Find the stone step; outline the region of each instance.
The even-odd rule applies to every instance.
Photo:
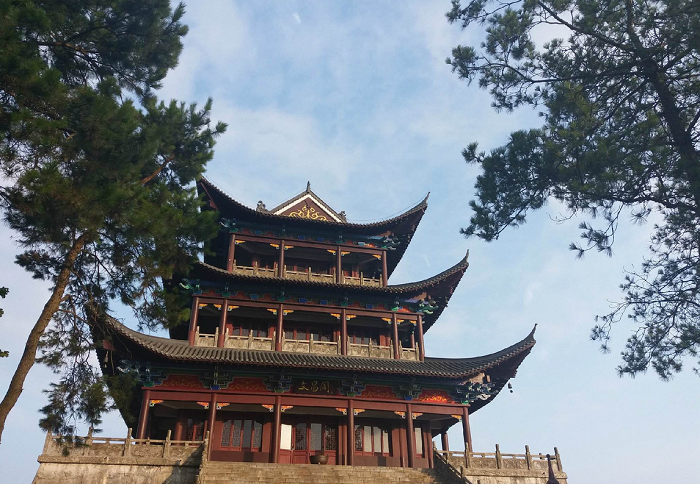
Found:
[[[262,463],[242,463],[208,462],[203,468],[199,478],[199,484],[247,484],[251,483],[264,484],[442,484],[440,480],[433,470],[378,467],[363,467],[300,465],[268,464]]]

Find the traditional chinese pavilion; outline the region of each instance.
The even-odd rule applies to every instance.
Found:
[[[446,430],[459,423],[466,443],[471,451],[470,416],[496,398],[535,343],[533,333],[501,351],[483,356],[453,359],[425,356],[424,334],[436,323],[468,266],[467,257],[437,275],[418,282],[390,285],[389,279],[403,255],[427,207],[427,198],[403,214],[387,220],[365,224],[350,223],[343,212],[336,212],[310,189],[269,210],[260,201],[256,209],[242,205],[204,178],[197,184],[208,210],[216,210],[222,227],[209,255],[184,279],[176,283],[191,299],[190,324],[171,329],[169,338],[141,334],[109,318],[103,325],[105,342],[99,354],[105,374],[134,373],[139,381],[131,406],[124,404],[121,410],[128,425],[136,429],[136,438],[164,439],[168,431],[174,440],[200,440],[208,431],[210,460],[308,464],[324,454],[333,465],[433,467],[432,438],[440,433],[447,446]]]

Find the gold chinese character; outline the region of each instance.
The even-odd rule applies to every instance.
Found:
[[[306,385],[306,381],[302,381],[300,386],[299,389],[300,390],[307,390],[308,392],[309,388]]]
[[[311,391],[315,393],[317,393],[319,389],[318,386],[318,382],[316,381],[312,381]]]

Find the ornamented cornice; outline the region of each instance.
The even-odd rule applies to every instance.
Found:
[[[363,382],[353,378],[354,379],[348,380],[342,380],[341,384],[338,388],[338,391],[341,395],[349,397],[357,397],[361,396],[366,386]]]
[[[454,398],[454,400],[463,404],[470,404],[477,400],[486,400],[498,393],[495,383],[485,383],[467,382],[466,384],[455,387],[449,390],[450,396]]]
[[[282,370],[279,374],[271,374],[266,377],[263,381],[267,389],[275,393],[285,393],[290,392],[292,383],[292,378],[286,376]]]
[[[227,372],[220,372],[217,364],[212,372],[203,372],[199,374],[199,378],[204,386],[212,390],[216,390],[227,389],[234,379],[234,374]]]

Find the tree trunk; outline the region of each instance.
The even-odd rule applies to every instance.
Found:
[[[0,405],[0,443],[8,414],[17,402],[22,392],[24,382],[29,371],[35,362],[37,349],[40,339],[54,315],[58,309],[76,259],[84,247],[87,236],[83,234],[76,241],[66,256],[61,270],[57,277],[55,286],[49,299],[45,305],[27,340],[24,351],[13,376],[6,394]]]

